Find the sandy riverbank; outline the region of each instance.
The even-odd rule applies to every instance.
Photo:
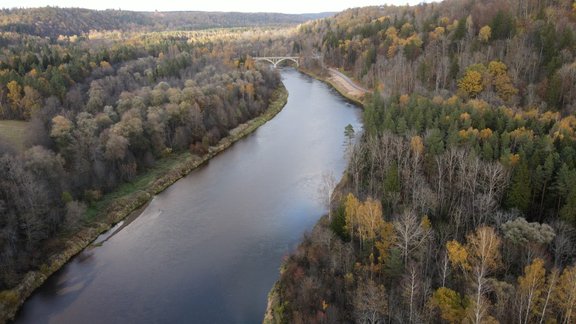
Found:
[[[316,79],[329,84],[344,97],[362,108],[366,98],[370,91],[358,85],[352,80],[336,70],[331,68],[326,70],[327,75],[323,76],[314,71],[301,68],[298,70]]]

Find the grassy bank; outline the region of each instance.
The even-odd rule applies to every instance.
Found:
[[[123,184],[115,191],[104,196],[102,200],[95,204],[87,211],[84,224],[76,233],[67,233],[48,242],[46,246],[57,246],[61,247],[47,258],[47,262],[37,270],[28,272],[19,285],[12,289],[0,292],[0,323],[4,323],[14,317],[20,307],[33,291],[42,285],[47,278],[67,263],[70,259],[88,246],[101,234],[145,204],[156,194],[161,192],[174,183],[230,146],[235,142],[251,133],[279,113],[287,102],[288,94],[283,85],[274,92],[273,100],[265,113],[230,131],[230,135],[220,141],[217,145],[210,148],[208,153],[200,157],[188,153],[174,154],[161,160],[152,168],[129,183]]]

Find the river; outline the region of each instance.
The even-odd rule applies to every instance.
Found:
[[[47,281],[24,305],[15,323],[261,323],[266,306],[267,294],[278,276],[282,258],[295,248],[305,231],[310,230],[325,210],[317,196],[323,173],[331,172],[339,179],[346,165],[344,154],[344,127],[351,123],[357,131],[361,129],[360,110],[348,103],[328,86],[293,70],[283,70],[282,77],[289,94],[287,105],[275,118],[154,198],[137,218],[111,235],[102,237],[99,244],[82,252]]]

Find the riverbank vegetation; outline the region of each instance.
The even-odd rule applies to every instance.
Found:
[[[349,166],[333,200],[329,217],[324,218],[285,261],[265,321],[296,323],[337,322],[451,323],[522,322],[573,323],[576,310],[576,62],[576,5],[573,0],[549,1],[450,0],[413,6],[386,6],[350,9],[332,17],[304,23],[294,29],[245,27],[225,30],[184,31],[191,18],[119,12],[99,13],[51,8],[28,12],[39,24],[30,24],[25,11],[3,11],[0,17],[0,118],[29,121],[21,148],[0,147],[0,290],[15,286],[27,270],[41,267],[48,251],[57,250],[47,238],[75,232],[94,217],[105,196],[122,186],[128,191],[148,181],[142,174],[180,153],[198,156],[209,154],[236,127],[264,113],[280,83],[278,73],[257,66],[250,56],[301,55],[300,66],[314,74],[328,76],[326,68],[336,68],[375,92],[365,101],[364,132],[348,150]],[[97,26],[87,30],[80,20],[60,18],[75,13]],[[0,294],[6,305],[18,300],[18,293],[11,291]],[[151,194],[139,192],[134,201]],[[53,30],[55,20],[66,21]]]
[[[284,323],[320,323],[324,322],[395,323],[447,322],[452,323],[573,322],[576,308],[576,203],[575,126],[574,70],[576,19],[573,1],[547,2],[515,1],[445,1],[438,4],[423,4],[412,7],[377,7],[348,10],[336,16],[300,26],[301,50],[320,53],[328,64],[342,69],[376,91],[371,100],[365,103],[364,134],[350,150],[348,170],[334,197],[330,219],[325,216],[283,264],[266,321]]]
[[[266,36],[278,39],[265,45],[271,49],[284,43],[276,35],[284,33],[281,27],[196,31],[172,31],[157,33],[143,33],[130,31],[94,33],[50,39],[21,33],[3,32],[0,37],[5,44],[0,55],[0,118],[27,120],[27,122],[1,121],[3,127],[19,124],[21,132],[9,132],[12,137],[0,145],[0,292],[0,318],[4,318],[49,275],[111,224],[117,222],[154,195],[276,114],[287,99],[278,73],[264,65],[255,65],[246,53],[258,53],[263,47],[261,38]]]

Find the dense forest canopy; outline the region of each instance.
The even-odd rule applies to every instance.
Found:
[[[0,32],[3,44],[0,56],[0,118],[28,120],[22,147],[14,148],[3,140],[0,150],[0,290],[13,287],[19,282],[26,271],[38,268],[55,247],[48,244],[50,238],[66,233],[72,233],[88,221],[86,210],[123,183],[129,182],[165,157],[187,152],[201,156],[237,126],[262,114],[273,98],[273,93],[281,84],[279,73],[265,65],[255,65],[249,55],[268,54],[274,49],[285,52],[286,29],[275,27],[259,28],[245,28],[196,31],[136,32],[94,32],[80,36],[61,37],[56,40],[14,32]]]
[[[446,97],[455,92],[463,97],[483,99],[491,104],[559,111],[565,115],[575,112],[576,99],[574,91],[575,76],[574,56],[576,52],[576,22],[572,1],[473,1],[449,0],[438,3],[432,3],[409,7],[375,7],[351,9],[338,14],[334,17],[318,20],[301,25],[298,48],[322,53],[327,64],[343,68],[357,79],[387,95],[398,95],[416,93],[430,95],[438,94]]]
[[[173,152],[203,153],[236,126],[262,113],[281,80],[275,71],[255,65],[250,56],[300,55],[302,69],[322,75],[327,67],[339,69],[374,92],[365,102],[364,131],[348,148],[349,168],[335,195],[331,212],[285,262],[277,288],[278,302],[271,311],[276,322],[303,323],[328,322],[460,323],[509,322],[575,322],[576,300],[576,3],[572,0],[451,0],[414,6],[357,8],[291,27],[184,30],[199,27],[243,26],[250,23],[294,22],[304,16],[244,15],[176,13],[143,13],[73,9],[4,10],[0,16],[0,119],[28,120],[26,140],[19,150],[4,144],[0,148],[0,289],[14,287],[25,271],[43,264],[40,248],[49,237],[78,228],[86,208]]]
[[[83,35],[93,30],[98,31],[109,31],[113,30],[126,31],[194,30],[212,28],[223,28],[257,26],[292,25],[327,16],[332,13],[304,14],[258,13],[184,11],[174,12],[140,12],[117,10],[105,10],[101,11],[77,8],[44,7],[46,8],[18,9],[0,9],[0,31],[54,38],[61,36]]]
[[[434,144],[433,154],[443,153],[453,145],[467,148],[484,161],[497,161],[509,168],[513,177],[517,176],[518,168],[529,168],[531,186],[523,186],[525,201],[507,200],[508,207],[518,208],[530,219],[542,220],[552,215],[557,216],[563,205],[570,203],[568,191],[559,197],[549,189],[550,182],[559,182],[560,171],[574,170],[576,89],[576,7],[573,1],[445,1],[411,7],[374,7],[351,9],[331,17],[300,25],[292,47],[298,52],[321,53],[326,65],[339,68],[376,90],[372,102],[368,102],[364,117],[366,134],[380,137],[385,133],[403,136],[418,136],[427,144]],[[382,194],[374,184],[370,184],[369,196]],[[565,211],[566,220],[575,223],[574,216]],[[318,61],[309,60],[306,67],[314,68]]]
[[[273,322],[300,323],[344,322],[373,323],[413,323],[430,322],[449,323],[574,322],[576,307],[576,96],[576,1],[507,1],[449,0],[439,3],[397,7],[388,6],[350,9],[333,17],[300,24],[294,45],[296,51],[323,55],[325,65],[338,68],[374,90],[374,95],[365,103],[364,132],[356,145],[349,147],[349,167],[335,197],[330,218],[324,218],[284,265],[275,293],[278,302],[269,315]],[[306,68],[319,71],[320,65],[308,60]]]

